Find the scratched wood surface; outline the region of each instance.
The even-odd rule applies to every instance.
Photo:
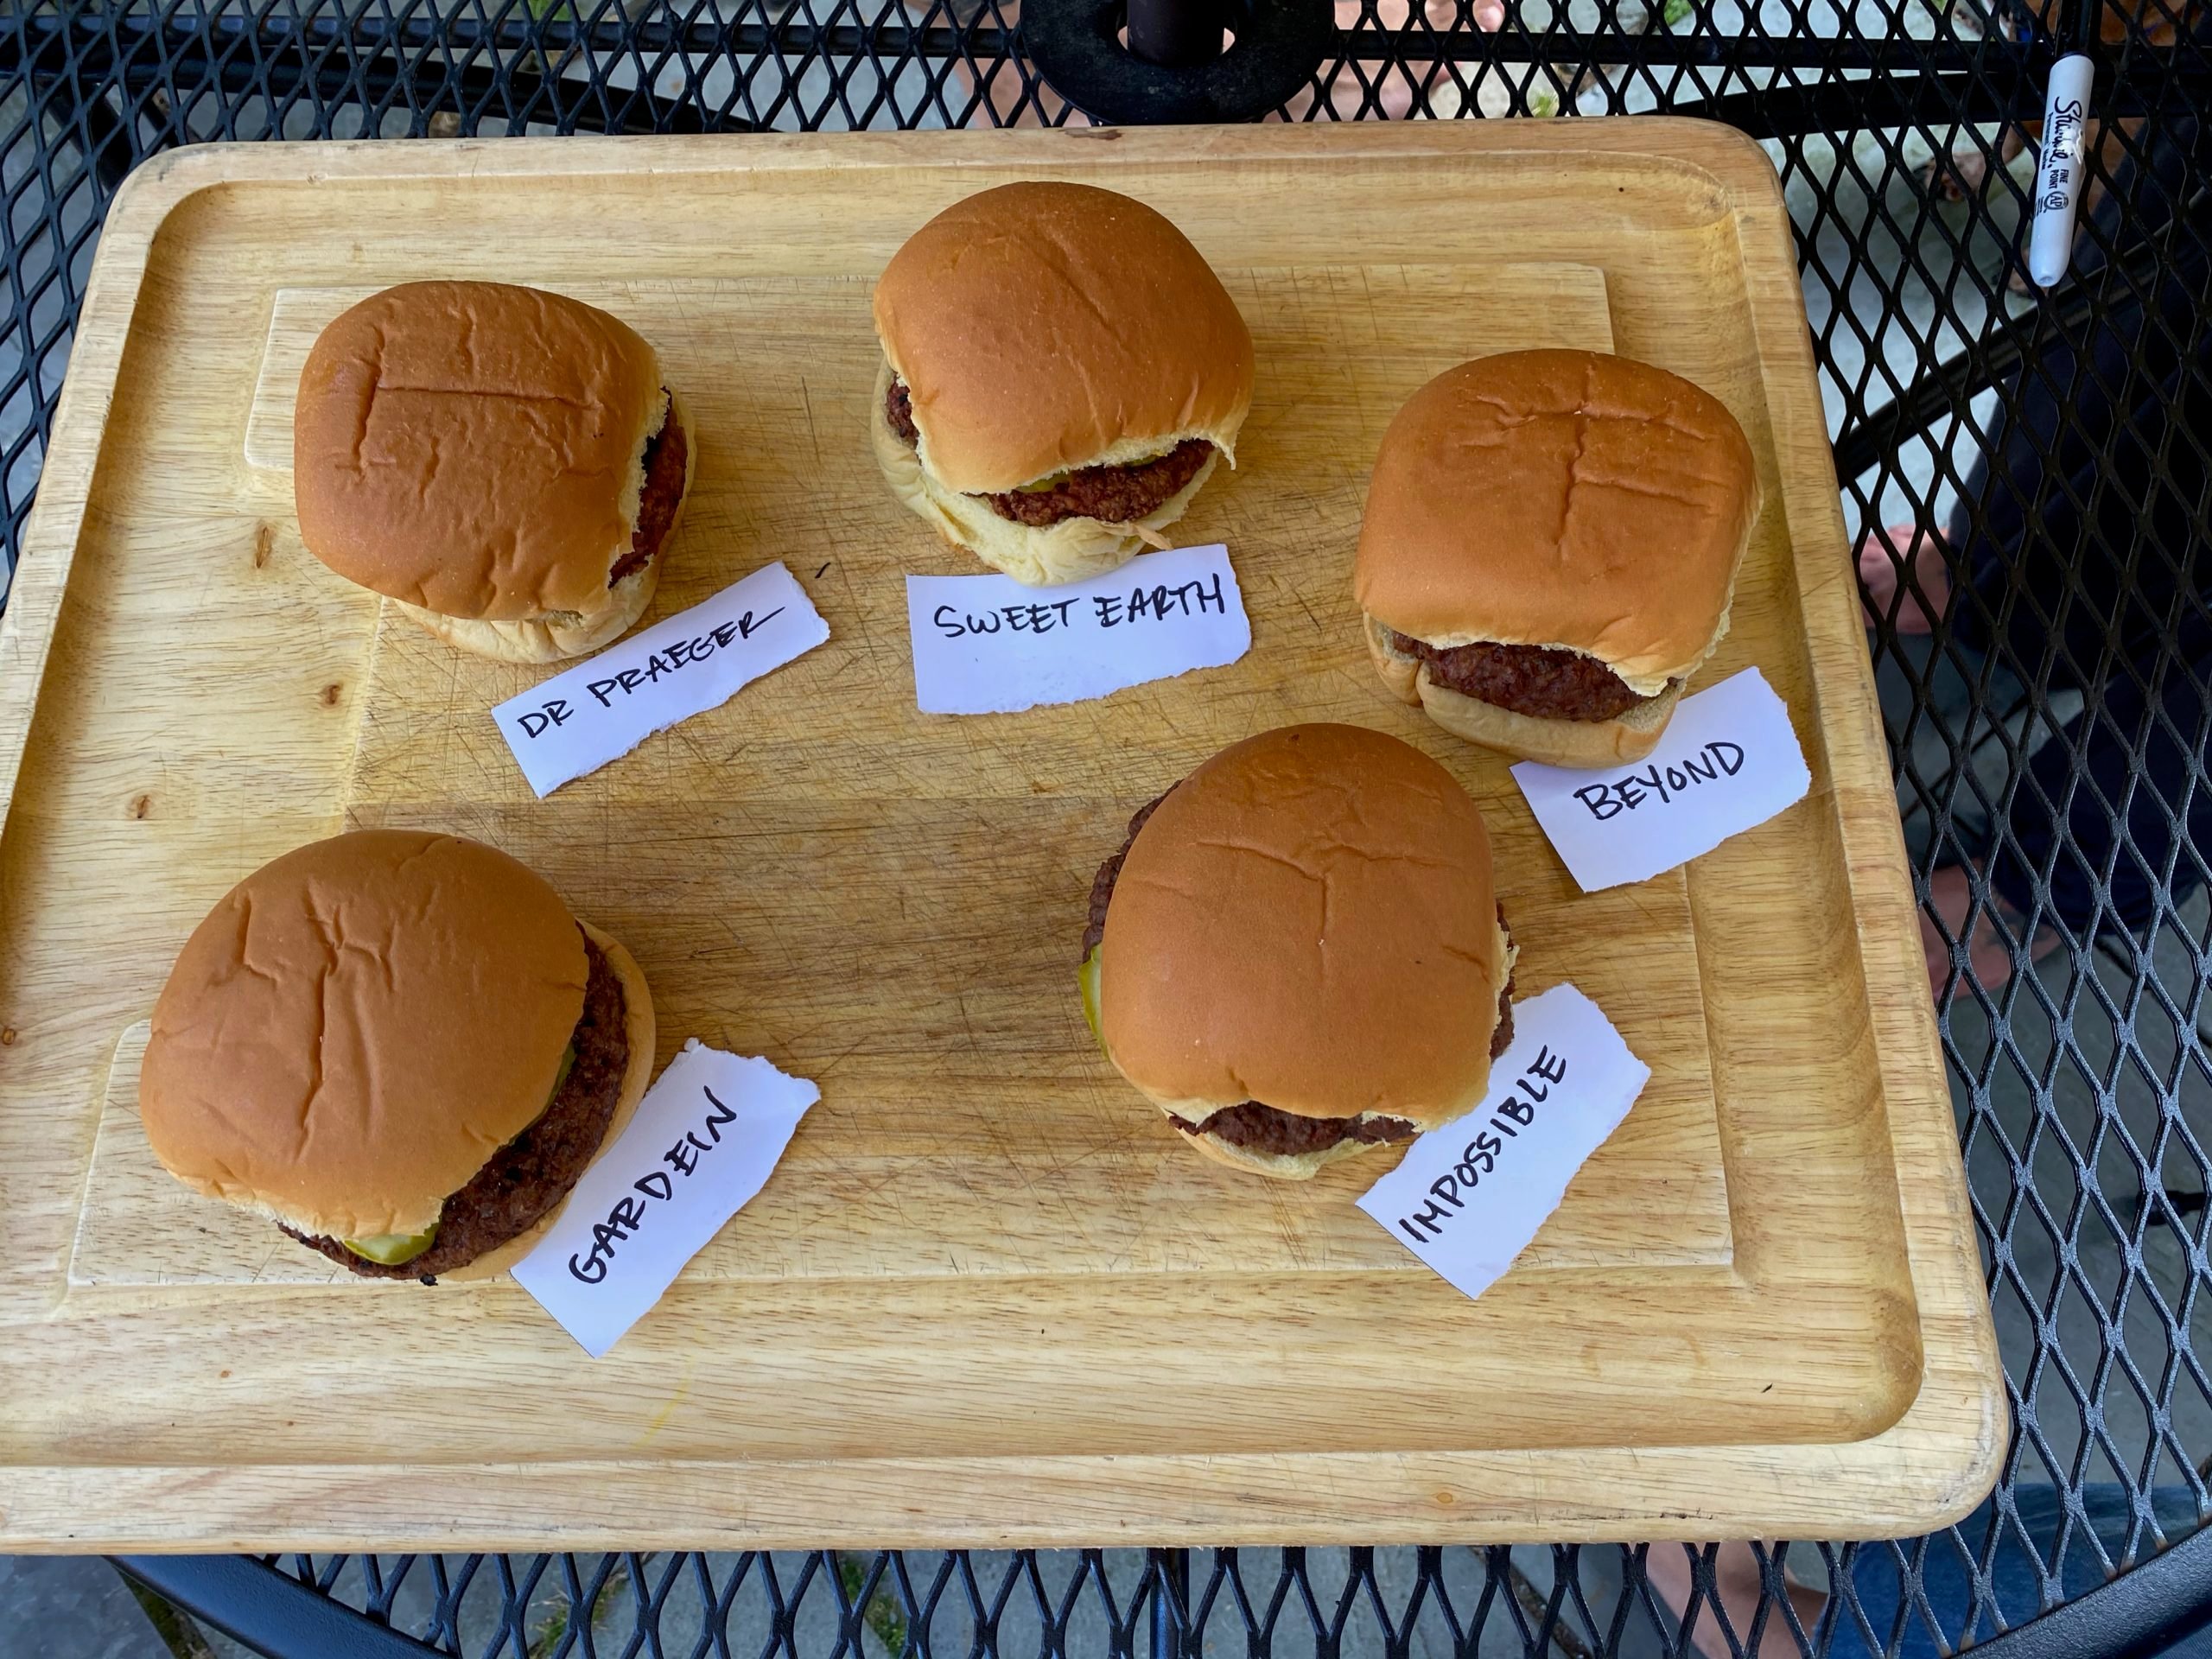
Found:
[[[1189,132],[218,148],[163,157],[126,188],[110,219],[0,652],[0,1324],[11,1406],[0,1428],[0,1548],[1395,1541],[1910,1532],[1972,1506],[2003,1444],[2004,1414],[1784,219],[1764,159],[1721,130],[1660,121]],[[821,1079],[824,1095],[768,1188],[609,1357],[590,1362],[509,1281],[439,1290],[340,1283],[152,1169],[130,1104],[143,1021],[178,941],[230,881],[300,839],[368,822],[444,826],[510,847],[634,950],[656,988],[664,1053],[694,1035]],[[1376,1162],[1300,1188],[1246,1183],[1185,1153],[1089,1045],[1071,982],[1088,880],[1129,811],[1228,740],[1312,717],[1363,721],[1438,753],[1486,806],[1529,992],[1570,978],[1596,996],[1654,1069],[1653,1084],[1514,1274],[1474,1305],[1431,1278],[1349,1206]],[[1494,760],[1388,702],[1365,664],[1345,585],[1369,457],[1397,401],[1450,362],[1520,344],[1607,342],[1698,378],[1744,421],[1769,490],[1717,676],[1756,661],[1790,702],[1815,780],[1808,800],[1680,874],[1604,896],[1577,896]],[[887,500],[865,452],[868,282],[916,224],[960,194],[1022,175],[1090,178],[1166,210],[1221,269],[1255,328],[1262,369],[1239,467],[1200,496],[1186,538],[1230,543],[1255,623],[1244,663],[1071,709],[958,721],[914,712],[899,576],[964,568]],[[655,607],[664,615],[781,557],[831,623],[830,645],[543,804],[531,800],[483,711],[534,676],[448,653],[304,556],[289,505],[289,367],[321,320],[360,292],[431,272],[535,282],[612,306],[658,342],[700,429],[697,491]]]

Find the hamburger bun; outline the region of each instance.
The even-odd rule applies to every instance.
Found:
[[[1376,1149],[1376,1144],[1346,1139],[1319,1149],[1300,1154],[1275,1154],[1241,1145],[1202,1130],[1193,1132],[1176,1126],[1182,1139],[1202,1155],[1217,1163],[1243,1173],[1256,1173],[1280,1179],[1308,1181],[1327,1166]]]
[[[1091,467],[1133,466],[1199,439],[1234,463],[1235,442],[1250,406],[1255,360],[1249,331],[1217,276],[1175,226],[1147,206],[1110,191],[1071,183],[1025,182],[985,190],[957,203],[925,225],[893,255],[875,289],[873,315],[887,365],[874,398],[874,450],[898,496],[949,540],[1026,582],[1063,582],[1112,569],[1161,537],[1211,473],[1212,463],[1151,511],[1128,522],[1074,516],[1037,529],[995,514],[986,498]],[[882,397],[893,377],[906,387],[916,438],[911,446],[888,426]]]
[[[1740,427],[1719,399],[1667,371],[1606,353],[1542,349],[1485,357],[1445,372],[1413,396],[1388,427],[1371,478],[1353,581],[1376,667],[1393,692],[1460,735],[1519,755],[1574,766],[1637,759],[1656,744],[1682,687],[1725,637],[1736,577],[1761,505],[1756,461]],[[1624,714],[1593,719],[1501,707],[1451,687],[1389,640],[1391,632],[1442,652],[1480,645],[1571,653],[1599,665],[1642,702]]]
[[[972,553],[984,563],[1029,586],[1056,586],[1104,574],[1122,565],[1147,545],[1167,546],[1164,528],[1179,518],[1216,467],[1216,458],[1209,457],[1195,477],[1153,512],[1135,520],[1118,524],[1075,516],[1041,529],[1027,526],[996,514],[985,498],[944,489],[927,475],[915,448],[906,445],[892,429],[886,416],[884,396],[893,377],[887,363],[880,370],[873,402],[872,439],[875,458],[895,496],[952,547]]]
[[[624,1034],[631,1041],[611,1122],[625,1121],[643,1093],[653,1054],[651,993],[626,950],[578,922],[544,880],[501,851],[460,837],[376,829],[315,842],[272,861],[235,887],[188,937],[156,1003],[138,1089],[142,1121],[156,1159],[187,1185],[270,1218],[310,1240],[418,1236],[440,1223],[445,1201],[546,1112],[566,1071],[587,1007],[588,933],[622,988]]]
[[[696,452],[683,405],[668,390],[654,349],[618,318],[562,296],[500,283],[428,281],[388,289],[350,308],[318,336],[302,372],[294,416],[294,486],[302,536],[309,551],[336,573],[394,601],[412,618],[453,644],[507,661],[544,662],[583,653],[610,642],[635,622],[649,603],[691,478]],[[644,565],[615,578],[618,565],[641,551]],[[672,447],[654,471],[655,440]]]
[[[1109,880],[1096,977],[1099,1040],[1114,1066],[1210,1155],[1238,1167],[1296,1179],[1374,1144],[1349,1134],[1319,1145],[1277,1148],[1204,1131],[1208,1118],[1249,1103],[1291,1119],[1395,1119],[1425,1132],[1472,1110],[1485,1092],[1516,953],[1499,918],[1487,833],[1479,810],[1443,766],[1395,737],[1349,725],[1306,725],[1278,729],[1231,746],[1205,763],[1149,810]]]

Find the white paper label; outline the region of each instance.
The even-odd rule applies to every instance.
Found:
[[[493,716],[538,798],[626,753],[655,732],[722,704],[743,686],[828,640],[829,627],[784,563],[764,567],[703,603],[665,620],[493,709]]]
[[[1522,761],[1510,770],[1535,816],[1580,887],[1587,892],[1644,880],[1709,851],[1725,840],[1765,821],[1806,796],[1811,779],[1785,706],[1754,667],[1681,702],[1657,747],[1644,760],[1605,768],[1573,770]]]
[[[553,1227],[512,1270],[514,1277],[594,1358],[602,1355],[656,1302],[685,1265],[766,1183],[805,1112],[821,1096],[815,1083],[785,1074],[764,1058],[735,1056],[702,1045],[692,1039],[652,1085],[624,1132],[583,1172]]]
[[[907,588],[918,705],[926,714],[1002,713],[1099,697],[1128,687],[1238,661],[1250,647],[1250,628],[1225,546],[1216,544],[1141,556],[1109,575],[1057,588],[1032,588],[1003,575],[949,577],[907,576]]]
[[[1357,1201],[1361,1208],[1433,1270],[1470,1298],[1477,1297],[1503,1274],[1559,1205],[1573,1176],[1626,1116],[1649,1076],[1596,1004],[1571,985],[1560,985],[1514,1007],[1515,1039],[1494,1066],[1485,1104],[1458,1121],[1418,1137],[1400,1164]]]

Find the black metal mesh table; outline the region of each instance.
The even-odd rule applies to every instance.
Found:
[[[1941,1022],[2018,1427],[1997,1496],[1963,1526],[1921,1541],[1779,1542],[1749,1552],[1753,1592],[1717,1595],[1729,1558],[1677,1547],[934,1554],[247,1560],[138,1564],[215,1624],[294,1654],[402,1651],[395,1630],[448,1654],[717,1653],[803,1659],[1365,1655],[1924,1654],[1980,1641],[1990,1653],[2134,1654],[2212,1611],[2211,1381],[2207,1380],[2208,979],[2212,536],[2212,235],[2207,232],[2212,22],[2196,0],[1522,0],[1496,34],[1477,29],[1471,0],[1340,0],[1332,54],[1278,118],[1551,117],[1659,110],[1726,120],[1764,141],[1786,183],[1849,517],[1941,535],[1924,558],[1874,551],[1876,658],[1916,877],[1954,968]],[[1071,118],[1024,55],[1018,6],[993,0],[633,0],[620,6],[555,0],[147,0],[107,8],[0,0],[0,516],[11,569],[103,212],[130,167],[162,147],[213,138],[928,126]],[[2096,61],[2091,192],[2072,279],[2047,294],[2028,285],[2018,242],[2047,66],[2072,48]],[[1995,932],[1985,989],[1971,977],[1967,906]]]

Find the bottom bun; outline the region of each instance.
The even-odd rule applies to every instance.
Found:
[[[1590,769],[1641,760],[1656,746],[1684,690],[1681,681],[1672,682],[1664,691],[1612,719],[1594,721],[1537,717],[1520,714],[1433,683],[1425,664],[1393,648],[1383,624],[1367,617],[1366,637],[1370,656],[1387,688],[1402,701],[1421,708],[1439,726],[1467,741],[1520,758],[1564,767]]]
[[[602,953],[623,988],[625,1033],[629,1056],[618,1098],[595,1158],[616,1140],[630,1122],[651,1081],[655,1057],[657,1023],[649,986],[634,959],[622,944],[588,923],[579,922],[586,934]],[[437,1283],[478,1281],[503,1274],[531,1249],[564,1213],[569,1200],[565,1196],[546,1216],[518,1235],[460,1267],[438,1275]],[[403,1279],[390,1281],[402,1284],[417,1282]]]
[[[1190,1132],[1178,1128],[1177,1132],[1200,1154],[1233,1168],[1287,1180],[1311,1180],[1325,1166],[1367,1152],[1410,1145],[1410,1141],[1395,1142],[1344,1141],[1308,1153],[1294,1155],[1262,1153],[1235,1145],[1208,1134]]]
[[[645,612],[657,590],[660,557],[658,553],[650,562],[609,589],[610,605],[594,613],[564,613],[542,619],[496,621],[451,617],[397,599],[390,601],[429,632],[456,646],[496,660],[530,664],[555,662],[587,654],[613,642],[632,627]]]
[[[874,456],[898,499],[937,531],[946,542],[1029,587],[1063,585],[1109,572],[1150,547],[1168,545],[1161,531],[1182,516],[1221,458],[1217,448],[1192,479],[1152,513],[1128,524],[1071,517],[1046,527],[1028,527],[997,515],[984,498],[950,491],[926,474],[916,449],[908,446],[889,425],[883,409],[892,372],[887,364],[879,372],[871,429]]]

